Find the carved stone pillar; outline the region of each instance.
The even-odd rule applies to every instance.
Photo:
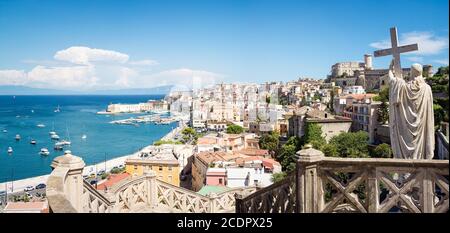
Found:
[[[150,207],[156,207],[158,203],[157,191],[156,182],[156,174],[154,171],[148,170],[149,171],[145,171],[144,174],[146,176],[147,184],[147,190],[146,190],[148,194],[147,199],[148,197],[148,202]]]
[[[216,209],[215,202],[216,197],[217,199],[217,194],[212,192],[210,193],[208,194],[210,195],[208,195],[210,199],[209,204],[210,205],[209,208],[209,213],[215,213]]]
[[[67,171],[66,176],[62,177],[63,183],[62,191],[64,192],[64,195],[69,201],[73,207],[78,212],[83,212],[82,198],[83,190],[83,181],[82,172],[85,165],[84,161],[79,157],[72,155],[70,151],[66,151],[64,155],[57,157],[52,161],[51,166],[56,176],[59,172],[54,170],[63,170]]]
[[[315,213],[319,212],[322,208],[323,202],[320,198],[323,191],[322,185],[318,176],[318,165],[323,158],[324,158],[324,154],[320,151],[312,148],[311,144],[307,144],[304,149],[297,152],[299,158],[297,162],[296,177],[297,175],[296,184],[296,204],[297,212],[306,213]]]

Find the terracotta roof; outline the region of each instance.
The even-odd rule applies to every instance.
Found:
[[[202,138],[198,138],[197,143],[199,145],[208,145],[217,144],[217,138],[209,137],[200,137]]]
[[[48,210],[48,206],[47,202],[39,202],[35,201],[37,202],[8,202],[8,203],[5,208],[4,211],[37,211],[46,212],[47,208]]]
[[[97,185],[97,190],[105,190],[105,188],[109,188],[113,186],[113,185],[130,176],[130,174],[126,173],[123,173],[119,174],[111,174],[106,181],[102,183]]]
[[[250,156],[265,156],[269,155],[269,151],[267,150],[262,149],[246,148],[247,149],[243,149],[236,152],[239,153]]]
[[[221,161],[226,160],[222,157],[226,155],[226,153],[221,151],[217,152],[205,151],[197,154],[195,156],[206,164],[209,164],[216,161]]]
[[[340,97],[341,98],[346,98],[344,99],[351,98],[359,100],[366,98],[373,98],[373,97],[378,95],[376,94],[348,94]]]

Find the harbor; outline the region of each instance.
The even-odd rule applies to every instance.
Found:
[[[175,122],[182,121],[187,121],[189,118],[189,116],[180,114],[149,114],[151,115],[146,115],[128,118],[127,119],[115,120],[108,123],[114,124],[131,125],[139,126],[137,125],[140,123],[146,124],[150,123],[167,125]]]

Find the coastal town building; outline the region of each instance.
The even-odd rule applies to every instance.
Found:
[[[181,171],[179,162],[177,158],[174,154],[173,148],[162,145],[129,157],[126,159],[125,164],[126,172],[134,176],[142,176],[145,172],[150,171],[156,172],[157,178],[170,184],[178,186],[180,185],[180,171]]]
[[[372,62],[373,58],[371,54],[364,54],[364,62],[358,62],[354,61],[346,62],[340,62],[332,65],[331,70],[331,74],[327,78],[327,82],[332,83],[343,88],[350,86],[358,85],[363,87],[367,91],[380,90],[382,84],[381,82],[383,77],[388,74],[388,69],[374,69]],[[432,75],[432,65],[424,65],[423,68],[424,78]],[[410,68],[402,68],[403,76],[409,76]]]
[[[32,201],[30,202],[8,202],[8,203],[3,210],[3,213],[49,213],[48,201]]]
[[[271,176],[275,173],[281,172],[281,165],[273,159],[256,155],[247,155],[237,152],[224,152],[219,151],[215,152],[201,152],[194,155],[192,170],[192,187],[194,191],[201,190],[203,186],[226,186],[231,188],[238,187],[245,187],[255,185],[264,187],[271,184]]]
[[[144,103],[130,104],[111,104],[107,106],[107,110],[106,113],[137,113],[141,112],[158,111],[167,111],[168,109],[168,103],[164,101],[160,101],[150,100],[149,101]]]

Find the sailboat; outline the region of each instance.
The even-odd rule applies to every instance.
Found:
[[[52,122],[52,131],[49,132],[50,137],[51,136],[56,135],[56,132],[54,130],[54,122]]]
[[[60,106],[58,105],[56,109],[55,108],[54,112],[60,112]]]
[[[71,145],[71,144],[68,128],[66,123],[66,130],[67,136],[67,140],[62,140],[56,143],[55,142],[55,147],[60,146]]]
[[[84,133],[81,138],[84,139],[88,138],[87,137],[86,133],[85,135]]]

